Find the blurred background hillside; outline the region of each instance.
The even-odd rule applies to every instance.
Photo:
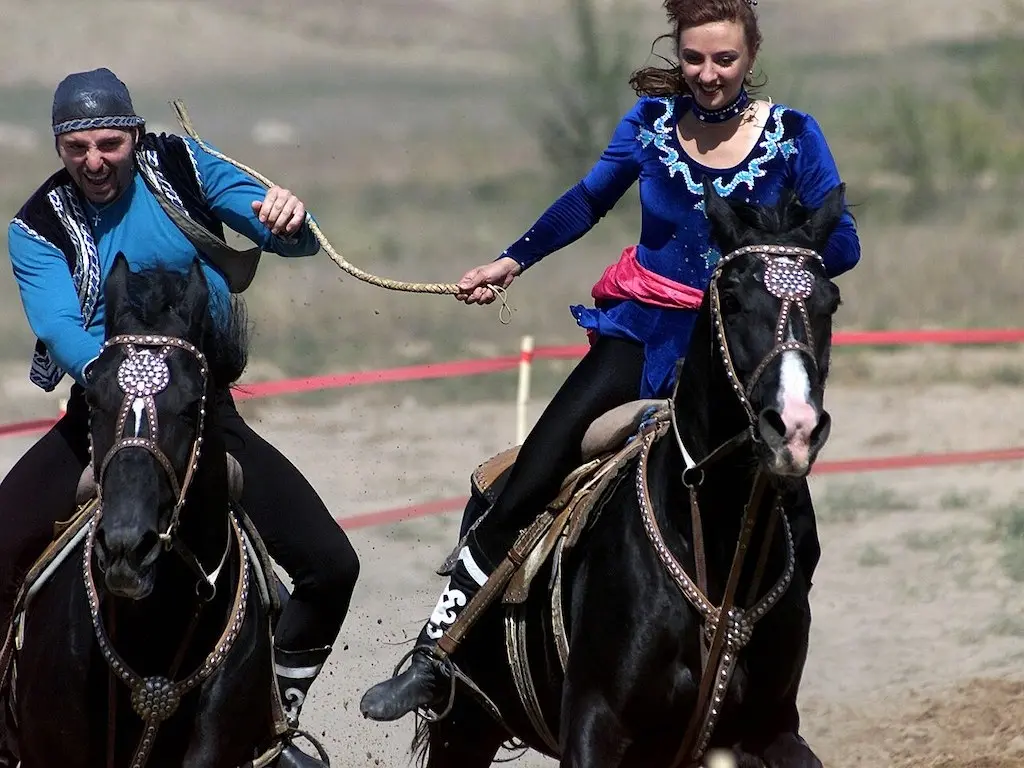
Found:
[[[492,258],[522,233],[556,196],[585,172],[634,98],[627,84],[630,72],[649,61],[651,41],[667,29],[661,4],[651,0],[519,0],[510,4],[456,0],[207,0],[203,2],[0,0],[0,207],[8,217],[57,165],[48,124],[53,87],[66,72],[107,65],[126,81],[151,130],[178,130],[167,100],[183,98],[202,137],[304,197],[334,245],[352,262],[375,273],[407,280],[454,282],[470,267]],[[768,81],[761,94],[814,114],[826,132],[848,187],[865,249],[861,265],[844,279],[840,328],[869,328],[1017,324],[1022,293],[1020,197],[1024,167],[1024,0],[762,0],[758,7],[767,40],[759,64]],[[516,311],[511,328],[499,324],[496,309],[466,308],[447,297],[387,293],[347,277],[324,255],[291,263],[267,255],[247,300],[256,329],[252,375],[299,374],[514,351],[520,333],[534,333],[540,343],[582,342],[566,306],[589,300],[590,287],[606,264],[637,237],[636,187],[590,235],[524,275],[510,293]],[[32,344],[9,269],[0,272],[0,360],[22,378]]]

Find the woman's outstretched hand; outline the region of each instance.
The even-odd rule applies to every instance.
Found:
[[[504,257],[470,270],[458,281],[459,293],[456,294],[456,299],[467,304],[488,304],[493,302],[496,298],[495,292],[486,286],[493,285],[503,288],[507,288],[521,271],[520,265],[513,259],[509,257]]]

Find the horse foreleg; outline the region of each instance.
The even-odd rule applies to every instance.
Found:
[[[617,768],[621,765],[624,755],[632,741],[619,717],[603,698],[588,698],[583,701],[573,703],[569,708],[568,717],[564,719],[562,756],[559,764],[560,768]]]
[[[244,622],[234,647],[219,669],[203,683],[200,698],[194,718],[192,735],[183,763],[190,768],[219,768],[244,764],[251,756],[254,747],[266,744],[273,733],[271,700],[274,682],[271,663],[272,655],[268,628],[264,623],[251,620]]]

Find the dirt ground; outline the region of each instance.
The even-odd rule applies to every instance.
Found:
[[[1009,574],[1024,576],[1024,541],[1009,540],[1024,533],[1024,476],[1020,462],[854,475],[821,475],[812,479],[824,552],[812,597],[815,623],[801,698],[804,733],[829,768],[1006,768],[1024,764],[1024,589]],[[408,389],[395,388],[391,407],[358,392],[316,409],[269,401],[244,406],[254,425],[304,470],[339,517],[463,494],[469,473],[479,460],[509,445],[515,421],[511,404],[439,405],[417,401]],[[442,582],[432,572],[456,535],[458,515],[450,514],[349,532],[364,568],[351,611],[329,666],[307,705],[303,723],[324,740],[335,766],[407,766],[411,721],[385,725],[363,721],[357,712],[360,693],[387,674],[430,611]],[[1024,445],[1024,391],[1011,385],[876,383],[832,385],[826,400],[835,424],[824,459]],[[32,442],[27,438],[0,440],[0,471],[5,471]],[[516,762],[525,767],[554,764],[531,754]],[[10,403],[11,385],[1,398]]]

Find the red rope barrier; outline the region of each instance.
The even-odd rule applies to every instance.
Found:
[[[295,378],[269,382],[256,382],[235,387],[235,399],[241,401],[258,398],[357,386],[486,374],[515,369],[522,359],[522,354],[499,357],[424,364],[366,371]],[[925,344],[978,345],[1024,343],[1024,329],[987,329],[939,330],[861,331],[837,332],[832,339],[835,346],[910,346]],[[0,438],[29,435],[48,429],[57,421],[53,417],[0,425]],[[589,350],[585,344],[537,347],[532,354],[532,359],[579,359]]]
[[[47,430],[55,424],[57,419],[51,418],[46,419],[39,419],[8,424],[4,425],[0,425],[0,437],[11,437],[32,434]]]
[[[813,471],[812,475],[854,473],[921,468],[962,464],[988,463],[1019,460],[1024,460],[1024,447],[1006,449],[910,455],[852,459],[818,462]],[[368,513],[338,518],[337,522],[346,530],[393,524],[417,518],[455,511],[464,508],[468,497],[459,496]]]
[[[408,366],[343,374],[335,374],[238,385],[234,392],[235,400],[241,400],[287,394],[291,394],[362,385],[433,379],[485,374],[513,369],[519,364],[519,356],[505,356],[478,360],[469,360]]]

